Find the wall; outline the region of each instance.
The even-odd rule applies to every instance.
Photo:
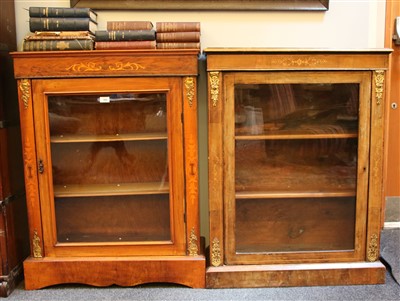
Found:
[[[376,48],[383,47],[384,43],[385,9],[386,0],[330,0],[330,11],[322,12],[224,12],[209,11],[205,12],[149,11],[98,11],[99,29],[105,29],[106,20],[148,20],[154,23],[161,21],[201,21],[201,39],[202,49],[209,47],[289,47],[312,48]],[[200,191],[202,236],[208,237],[207,179],[207,106],[205,68],[205,60],[201,57],[200,62],[201,70],[199,80],[199,129]],[[28,13],[27,9],[31,6],[38,6],[69,7],[70,1],[59,0],[45,1],[37,1],[15,0],[18,49],[20,49],[24,36],[29,33]]]
[[[104,29],[107,20],[149,20],[154,22],[163,21],[200,21],[202,28],[202,48],[211,47],[290,47],[369,48],[384,47],[385,0],[330,0],[330,9],[326,12],[204,12],[194,12],[136,11],[99,11],[99,29]],[[17,31],[17,40],[20,47],[24,36],[29,33],[28,13],[27,9],[31,6],[50,6],[69,7],[70,1],[61,0],[43,1],[15,0]]]

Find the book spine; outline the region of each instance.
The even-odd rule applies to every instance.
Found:
[[[95,49],[99,50],[118,49],[155,49],[156,47],[156,42],[154,41],[101,41],[95,43]]]
[[[153,29],[153,25],[152,22],[148,21],[108,21],[107,24],[106,29],[109,31],[130,30],[149,30]]]
[[[176,43],[172,42],[172,43],[167,42],[165,43],[157,43],[157,48],[160,49],[200,49],[200,43],[193,43],[189,42],[189,43],[182,42],[178,42]]]
[[[24,39],[27,41],[36,40],[71,40],[80,39],[78,40],[85,39],[89,39],[94,40],[94,36],[90,35],[81,36],[77,35],[69,35],[55,36],[57,35],[52,36],[48,35],[49,36],[43,35],[34,35],[30,36],[26,36]]]
[[[168,32],[160,33],[156,32],[156,38],[157,42],[199,42],[200,40],[200,32]]]
[[[133,41],[150,40],[154,40],[156,39],[156,35],[154,30],[145,30],[123,31],[112,31],[102,30],[100,31],[96,31],[95,36],[96,41]]]
[[[93,41],[88,39],[77,39],[73,40],[48,40],[26,41],[23,42],[23,51],[55,51],[78,50],[93,50]]]
[[[67,18],[74,17],[90,17],[92,11],[88,8],[72,8],[60,7],[62,8],[54,7],[30,7],[29,10],[29,17],[69,17]]]
[[[29,39],[33,39],[52,38],[56,39],[58,38],[62,39],[66,37],[73,37],[77,39],[84,38],[94,38],[94,35],[92,34],[88,31],[36,31],[33,35],[29,35],[24,38]]]
[[[156,31],[159,32],[181,32],[200,31],[200,22],[159,22],[157,23],[156,24]]]
[[[88,18],[29,18],[30,32],[41,31],[76,31],[74,30],[81,31],[87,31],[91,30],[90,26],[91,20]]]

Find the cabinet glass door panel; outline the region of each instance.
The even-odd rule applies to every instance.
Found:
[[[275,193],[313,194],[324,193],[355,196],[356,192],[357,158],[357,139],[334,139],[312,139],[254,140],[236,140],[235,147],[235,163],[236,181],[235,185],[237,194],[244,194],[249,192],[270,194]]]
[[[73,197],[67,198],[63,197],[55,199],[57,228],[57,237],[59,242],[123,242],[146,241],[167,241],[171,240],[170,229],[169,206],[168,194],[160,194],[158,195],[111,196],[88,197]]]
[[[355,197],[341,198],[289,198],[253,199],[236,199],[236,253],[277,252],[331,251],[338,250],[354,250],[355,226]],[[253,229],[263,229],[257,232]]]
[[[273,136],[268,139],[276,139],[283,138],[296,139],[298,135],[305,137],[311,136],[315,138],[320,137],[356,137],[358,125],[358,110],[359,88],[358,84],[345,83],[341,84],[323,83],[319,84],[239,84],[235,85],[235,135],[260,135]]]
[[[78,95],[51,95],[47,97],[47,105],[49,121],[50,144],[56,232],[58,243],[88,243],[97,242],[130,243],[151,243],[170,244],[173,238],[171,231],[171,218],[168,141],[167,116],[167,93],[118,93],[86,94],[82,93]]]
[[[158,139],[154,140],[134,141],[112,141],[65,143],[51,143],[53,175],[53,182],[55,186],[60,186],[71,184],[113,184],[136,183],[144,182],[157,183],[159,187],[164,187],[168,180],[168,174],[167,139]]]
[[[234,73],[225,76],[227,102],[224,110],[227,117],[224,130],[226,135],[224,148],[227,173],[224,184],[227,198],[226,211],[234,214],[226,216],[227,231],[232,240],[226,242],[226,264],[259,264],[289,260],[302,260],[306,257],[318,260],[320,252],[324,252],[324,256],[340,257],[348,260],[360,255],[355,248],[359,233],[364,227],[356,220],[356,216],[366,216],[356,212],[363,208],[361,198],[367,187],[367,180],[363,175],[366,153],[358,151],[360,143],[366,143],[367,132],[359,127],[368,115],[366,104],[360,104],[360,99],[367,99],[368,91],[365,84],[368,79],[365,74],[323,73],[300,73],[269,72],[244,74]]]
[[[142,133],[163,133],[166,135],[166,93],[131,93],[111,94],[105,93],[98,95],[84,95],[52,96],[48,98],[50,130],[51,137],[55,137],[66,138],[72,135],[78,135],[89,140],[91,135],[104,136],[104,139],[114,137],[116,139],[130,135]]]

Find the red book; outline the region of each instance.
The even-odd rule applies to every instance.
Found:
[[[200,22],[157,22],[156,25],[156,31],[159,32],[196,32],[194,31],[200,32]]]
[[[200,49],[200,43],[192,42],[176,42],[178,43],[171,42],[168,42],[164,43],[157,43],[157,48],[160,49]]]
[[[200,32],[168,32],[160,33],[156,32],[156,38],[157,42],[200,42]]]
[[[127,30],[149,30],[153,29],[153,25],[152,22],[148,21],[108,21],[107,24],[107,29],[108,31]]]

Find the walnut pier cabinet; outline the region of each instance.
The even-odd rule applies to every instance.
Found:
[[[376,284],[385,282],[385,267],[379,260],[382,195],[384,88],[390,50],[358,50],[224,49],[206,48],[208,85],[210,251],[210,264],[206,273],[206,286],[210,288],[241,287]]]
[[[197,126],[197,94],[198,50],[145,50],[114,51],[13,52],[14,69],[18,84],[31,250],[31,255],[24,263],[25,283],[26,289],[36,289],[60,283],[80,283],[98,286],[118,285],[129,286],[150,282],[169,282],[200,288],[205,286],[205,258],[199,232]]]

